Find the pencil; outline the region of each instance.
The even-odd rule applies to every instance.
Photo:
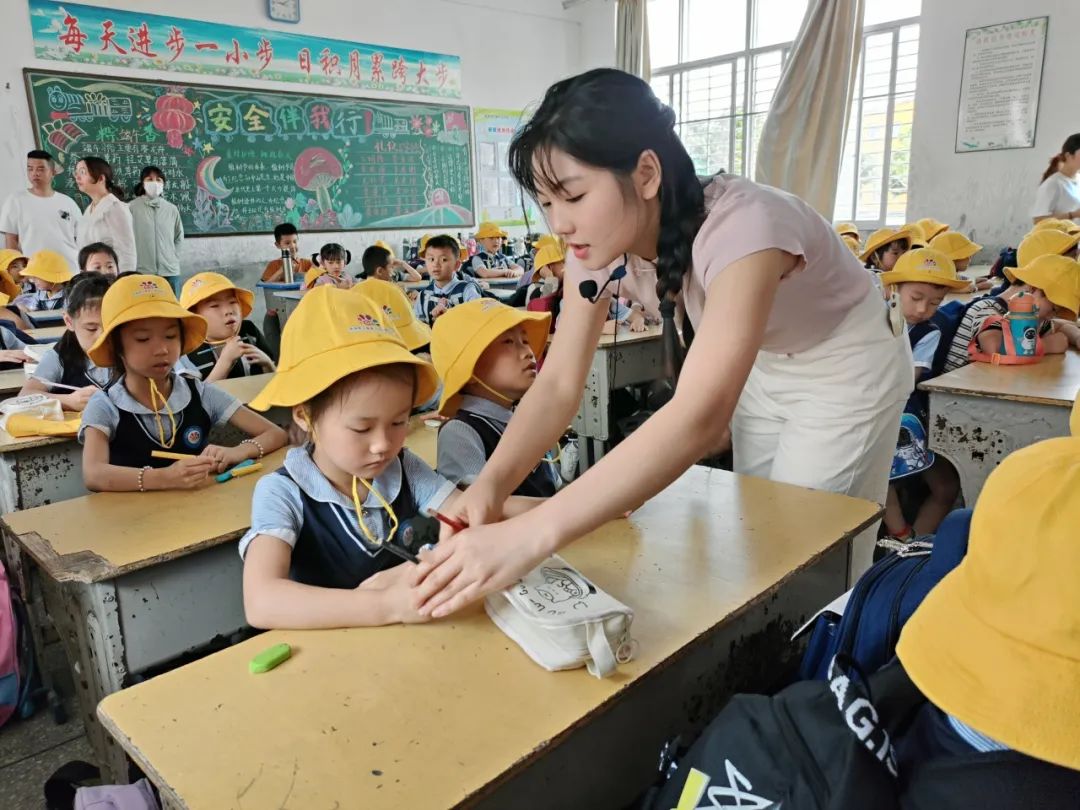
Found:
[[[153,450],[151,456],[154,458],[173,460],[183,460],[196,457],[190,454],[185,454],[168,451],[158,450]]]
[[[459,521],[448,517],[438,512],[434,512],[434,517],[441,522],[458,532],[463,531],[467,528],[467,525]]]

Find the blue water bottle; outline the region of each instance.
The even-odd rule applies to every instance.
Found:
[[[1020,357],[1034,357],[1037,353],[1038,331],[1038,309],[1034,297],[1030,294],[1025,292],[1018,295],[1009,301],[1009,311],[1006,317],[1007,324],[1011,337],[1011,341],[1005,341],[1005,353]]]

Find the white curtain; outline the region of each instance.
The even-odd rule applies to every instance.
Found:
[[[617,0],[616,53],[616,67],[649,81],[651,73],[647,17],[647,0]]]
[[[810,0],[810,4],[782,74],[761,135],[754,180],[786,190],[804,199],[826,218],[832,219],[843,147],[862,43],[863,0]]]

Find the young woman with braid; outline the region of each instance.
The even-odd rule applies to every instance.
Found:
[[[719,445],[731,428],[737,472],[884,501],[902,407],[912,388],[910,351],[900,323],[893,328],[870,277],[825,219],[797,197],[729,174],[700,179],[674,130],[675,116],[640,78],[603,68],[553,84],[533,118],[514,136],[509,159],[515,177],[541,203],[552,232],[565,239],[568,249],[562,319],[535,385],[523,398],[491,459],[451,511],[470,526],[425,554],[415,574],[417,607],[426,615],[442,616],[512,582],[554,551],[652,497]],[[673,399],[581,477],[531,512],[498,523],[500,504],[536,465],[574,416],[612,293],[645,302],[646,311],[659,312],[661,300],[680,299],[695,336],[685,358]],[[872,537],[856,549],[855,576],[870,564]],[[602,291],[595,304],[580,293],[583,282],[592,281]],[[604,286],[613,270],[623,264],[627,275]]]

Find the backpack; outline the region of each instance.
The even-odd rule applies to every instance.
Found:
[[[930,320],[941,331],[941,337],[931,365],[930,374],[923,378],[923,382],[943,374],[949,351],[958,329],[971,306],[986,295],[966,302],[960,301],[951,301],[941,306]]]
[[[32,643],[25,611],[19,598],[11,589],[4,564],[0,561],[0,727],[16,713],[21,718],[27,717],[34,711],[30,696],[30,686],[33,676],[33,659]]]
[[[964,509],[952,512],[942,523],[936,535],[911,542],[876,562],[859,579],[851,592],[842,616],[826,611],[815,619],[810,639],[799,670],[799,679],[824,679],[835,655],[850,657],[864,672],[875,672],[892,659],[903,626],[930,590],[961,561],[966,553],[972,510]]]
[[[672,772],[665,784],[649,792],[639,806],[648,810],[739,808],[746,810],[900,810],[1018,810],[1036,806],[1043,810],[1074,810],[1080,785],[1080,773],[1011,751],[976,752],[911,759],[899,773],[893,747],[928,703],[897,662],[862,680],[853,667],[838,659],[827,681],[797,682],[773,697],[740,695],[732,699],[673,768],[666,758],[660,764]]]

